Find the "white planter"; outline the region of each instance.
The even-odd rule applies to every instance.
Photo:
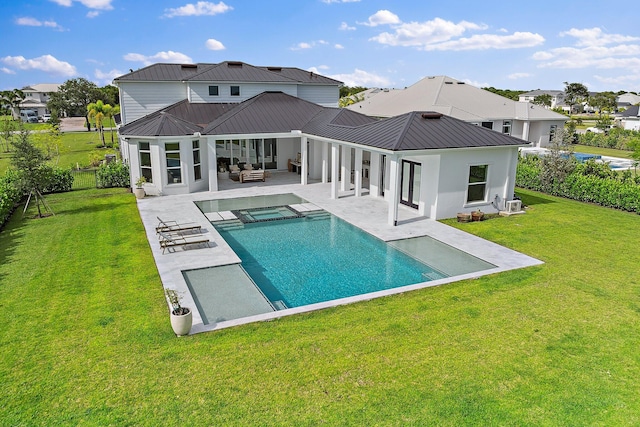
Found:
[[[134,188],[133,191],[134,194],[137,199],[141,199],[145,197],[145,190],[142,188]]]
[[[181,336],[188,335],[191,329],[192,325],[192,313],[191,309],[187,309],[190,311],[186,314],[182,315],[175,315],[172,311],[170,316],[171,320],[171,324],[174,332],[177,336]]]

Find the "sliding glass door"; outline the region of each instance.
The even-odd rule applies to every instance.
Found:
[[[403,160],[402,163],[401,186],[401,195],[400,202],[403,204],[417,209],[419,207],[421,172],[421,164],[419,163]]]

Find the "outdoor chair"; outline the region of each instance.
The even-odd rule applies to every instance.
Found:
[[[163,232],[159,232],[160,238],[160,246],[162,250],[163,255],[168,248],[171,253],[171,248],[182,246],[193,245],[206,245],[208,248],[210,240],[202,235],[190,235],[186,236],[178,235],[173,235]]]
[[[159,223],[156,228],[156,232],[159,233],[163,232],[166,233],[171,233],[194,232],[202,232],[202,229],[200,225],[193,223],[187,223],[181,224],[175,221],[165,221],[157,217]]]

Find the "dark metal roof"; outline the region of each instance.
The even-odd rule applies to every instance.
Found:
[[[623,112],[620,115],[620,117],[635,117],[640,115],[639,112],[640,107],[637,105],[635,105],[628,108]]]
[[[264,92],[240,104],[234,109],[210,123],[204,130],[203,134],[213,135],[232,134],[270,133],[290,132],[292,130],[301,130],[314,116],[323,111],[324,107],[281,92]]]
[[[159,111],[132,122],[120,128],[119,133],[125,136],[179,136],[190,135],[202,131],[202,127],[170,114],[163,111]]]
[[[190,135],[198,131],[205,135],[217,135],[285,133],[300,129],[305,134],[394,151],[403,151],[460,148],[527,145],[526,141],[475,125],[435,112],[413,112],[382,120],[378,120],[350,110],[324,107],[281,92],[265,92],[239,104],[191,104],[186,101],[181,101],[160,111],[137,120],[121,128],[121,134],[140,136],[169,136]],[[207,126],[199,126],[193,122],[204,123],[208,118],[210,122]]]
[[[207,63],[189,64],[179,64],[157,63],[115,78],[114,81],[146,81],[151,82],[168,81],[251,82],[289,83],[294,84],[298,83],[328,85],[342,85],[342,82],[311,72],[291,67],[259,67],[238,61],[226,61],[216,64]]]

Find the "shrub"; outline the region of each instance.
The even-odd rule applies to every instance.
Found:
[[[17,183],[19,179],[18,173],[12,170],[8,170],[5,175],[0,177],[0,229],[11,215],[20,200],[22,195],[18,188]]]
[[[98,188],[119,187],[123,187],[125,188],[130,186],[130,181],[129,166],[121,162],[110,162],[110,163],[101,165],[96,172],[97,184]]]
[[[71,191],[74,178],[70,170],[63,169],[57,168],[52,168],[50,174],[50,178],[48,183],[43,190],[43,193],[55,193]]]

